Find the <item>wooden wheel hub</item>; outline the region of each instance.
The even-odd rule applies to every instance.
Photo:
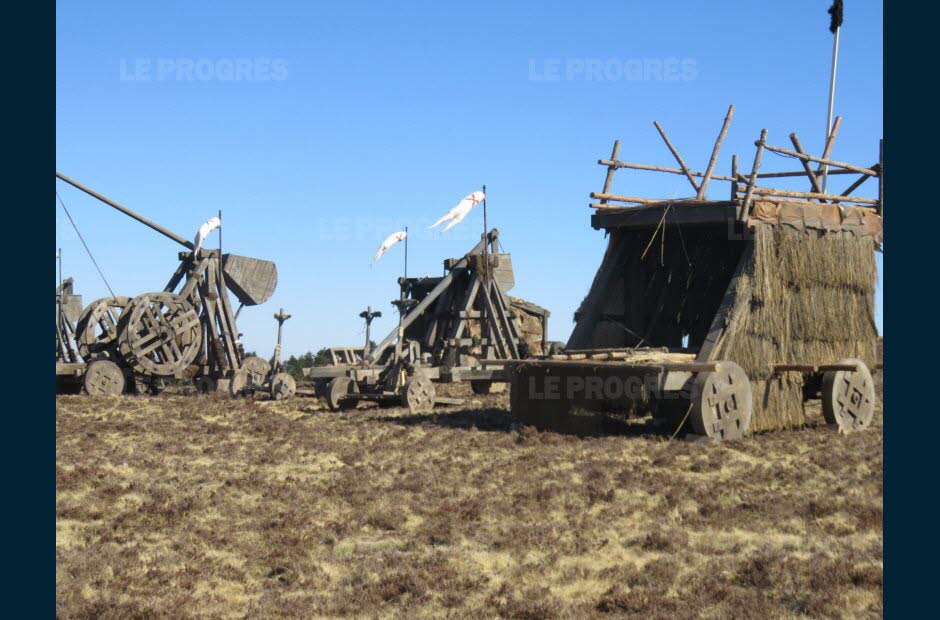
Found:
[[[827,423],[836,425],[841,433],[847,433],[863,430],[869,426],[873,418],[876,398],[874,384],[870,371],[862,361],[855,359],[841,359],[836,364],[855,365],[855,371],[841,370],[826,372],[823,377],[822,397],[823,413]]]
[[[747,376],[741,367],[732,362],[719,362],[715,371],[698,373],[693,382],[692,405],[690,413],[690,420],[693,430],[698,434],[721,440],[737,439],[743,437],[747,432],[751,418],[753,405],[751,386]]]

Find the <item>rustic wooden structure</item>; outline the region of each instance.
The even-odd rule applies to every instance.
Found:
[[[610,158],[597,161],[607,169],[603,190],[592,194],[592,226],[609,234],[608,247],[590,289],[575,316],[576,324],[565,349],[559,354],[511,363],[513,412],[520,421],[540,427],[593,433],[614,417],[648,412],[672,431],[679,428],[722,440],[739,437],[750,431],[797,426],[803,422],[802,403],[805,398],[822,397],[826,419],[844,432],[862,429],[872,421],[875,399],[870,373],[876,336],[872,313],[875,270],[873,252],[882,240],[883,161],[864,167],[834,160],[829,156],[842,120],[837,119],[822,156],[807,155],[796,134],[790,134],[792,149],[770,145],[766,129],[760,133],[750,171],[742,173],[734,156],[730,175],[715,174],[715,164],[735,108],[729,107],[704,173],[689,168],[659,122],[654,124],[679,167],[631,163],[619,159],[620,141],[615,142]],[[694,191],[691,198],[670,200],[616,194],[611,190],[616,170],[645,170],[685,176]],[[828,176],[856,175],[843,193],[825,193],[819,189],[823,166],[829,166]],[[761,168],[767,151],[797,160],[800,171],[767,172]],[[710,181],[730,182],[730,196],[724,200],[708,200],[704,192]],[[767,179],[808,180],[809,191],[768,187]],[[877,198],[859,196],[854,193],[869,177],[878,181]]]
[[[270,387],[271,366],[263,360],[246,358],[235,321],[242,307],[263,304],[274,292],[277,282],[277,271],[274,262],[222,253],[221,249],[195,248],[193,243],[103,195],[57,172],[56,177],[94,197],[185,247],[187,251],[178,253],[179,264],[163,290],[130,297],[114,296],[96,300],[82,311],[75,328],[77,350],[88,365],[109,387],[104,393],[120,393],[126,389],[159,389],[164,378],[192,379],[200,392],[220,392],[234,396]],[[230,292],[242,306],[233,310]],[[125,377],[118,390],[117,375]]]
[[[509,296],[514,280],[511,255],[500,250],[498,230],[492,229],[465,256],[444,261],[444,276],[399,278],[400,296],[393,303],[400,311],[400,323],[371,350],[348,347],[330,349],[332,365],[304,369],[305,376],[319,383],[329,405],[335,409],[352,407],[362,399],[390,404],[402,403],[414,411],[428,411],[435,403],[451,402],[436,395],[435,382],[470,382],[477,393],[487,393],[494,382],[505,382],[505,361],[525,358],[542,352],[547,332],[548,311],[538,306]]]

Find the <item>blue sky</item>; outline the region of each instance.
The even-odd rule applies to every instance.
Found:
[[[483,228],[479,209],[449,233],[427,233],[427,226],[465,195],[487,184],[490,225],[498,227],[515,264],[517,285],[512,293],[551,309],[550,338],[567,340],[573,312],[589,286],[605,246],[604,233],[590,229],[589,192],[602,189],[604,171],[595,160],[608,157],[614,138],[622,140],[622,160],[674,165],[651,123],[659,119],[691,167],[703,170],[727,106],[733,102],[737,110],[717,168],[727,173],[732,152],[748,163],[762,126],[769,129],[769,142],[786,147],[794,130],[810,152],[822,151],[832,37],[828,31],[827,0],[770,3],[630,2],[601,4],[530,2],[421,3],[57,2],[56,168],[190,239],[201,222],[223,209],[225,250],[277,261],[280,284],[271,302],[242,311],[239,322],[248,349],[270,354],[277,329],[272,314],[282,305],[295,317],[285,325],[285,349],[289,354],[363,340],[360,312],[368,303],[384,312],[372,325],[379,338],[394,326],[400,247],[370,268],[370,258],[384,236],[407,225],[411,231],[409,274],[440,275],[443,259],[467,252]],[[876,161],[882,129],[882,11],[880,3],[852,2],[847,6],[840,51],[836,112],[845,118],[832,157],[866,166]],[[179,246],[58,181],[58,190],[118,295],[161,290],[174,269]],[[56,203],[56,244],[86,303],[108,293]],[[614,186],[617,193],[659,197],[688,196],[687,180],[679,176],[620,171]],[[792,162],[770,157],[766,169],[792,169]],[[727,184],[712,182],[709,197],[726,197]],[[881,327],[883,305],[879,286],[877,318]],[[857,193],[871,196],[874,184]]]

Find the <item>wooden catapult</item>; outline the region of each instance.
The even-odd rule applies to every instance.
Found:
[[[500,250],[498,230],[492,229],[463,257],[444,260],[445,275],[438,277],[399,278],[400,297],[392,302],[399,310],[400,323],[371,350],[348,347],[333,348],[331,365],[303,369],[304,374],[320,386],[319,391],[332,409],[353,408],[360,401],[367,400],[392,405],[402,404],[417,412],[430,410],[436,404],[454,401],[436,395],[435,383],[470,382],[476,393],[487,394],[495,383],[506,382],[504,370],[506,361],[522,359],[542,352],[547,332],[548,311],[528,302],[511,298],[507,293],[514,285],[511,255]]]
[[[75,355],[63,358],[57,353],[56,377],[70,378],[88,394],[115,395],[130,391],[159,392],[165,379],[192,379],[200,392],[218,392],[234,396],[257,390],[270,390],[274,394],[293,394],[293,378],[259,357],[246,357],[236,322],[242,307],[262,304],[275,292],[278,270],[273,262],[223,252],[219,249],[198,248],[191,242],[109,198],[57,172],[56,177],[187,248],[178,254],[179,264],[163,290],[134,296],[108,296],[92,302],[81,311],[74,324]],[[236,311],[232,306],[230,293],[241,303]],[[63,297],[57,290],[57,300]]]

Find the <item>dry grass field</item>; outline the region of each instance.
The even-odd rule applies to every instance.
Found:
[[[281,403],[159,396],[154,398],[57,397],[56,585],[58,615],[63,618],[192,617],[452,617],[456,618],[747,617],[880,617],[882,610],[882,428],[880,412],[872,430],[841,437],[811,415],[811,429],[758,435],[741,442],[717,445],[645,435],[578,438],[517,428],[503,402],[494,398],[415,417],[400,409],[365,409],[341,413],[326,412],[309,399]]]

